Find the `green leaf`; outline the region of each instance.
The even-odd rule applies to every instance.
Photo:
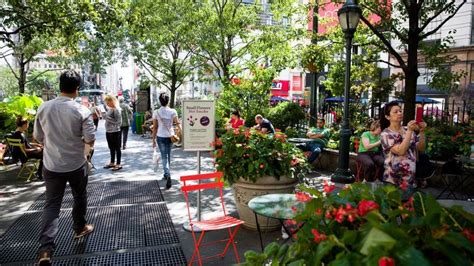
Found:
[[[316,255],[316,260],[315,265],[320,265],[322,260],[324,257],[325,256],[330,253],[334,246],[336,245],[335,242],[327,240],[328,241],[323,241],[319,243],[317,248]]]
[[[429,261],[424,256],[421,252],[413,247],[409,247],[400,251],[396,253],[397,260],[397,262],[398,260],[400,265],[413,266],[429,266],[431,265]]]
[[[395,244],[397,240],[394,239],[389,235],[379,229],[375,228],[372,228],[366,237],[363,241],[363,245],[360,251],[362,254],[367,255],[369,254],[371,248],[376,246],[381,245],[385,246],[388,250],[392,248]]]

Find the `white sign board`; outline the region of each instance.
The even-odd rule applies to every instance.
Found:
[[[183,129],[183,149],[186,151],[209,151],[214,149],[211,145],[215,137],[215,102],[206,100],[185,100],[183,103],[182,121]]]

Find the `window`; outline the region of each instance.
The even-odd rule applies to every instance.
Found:
[[[474,64],[471,64],[470,75],[470,83],[473,84],[474,84]]]

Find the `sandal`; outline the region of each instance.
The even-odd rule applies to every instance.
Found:
[[[117,166],[114,164],[109,164],[107,165],[106,165],[102,168],[106,169],[113,168]]]
[[[122,167],[121,165],[116,165],[110,170],[115,171],[117,171],[123,168]]]

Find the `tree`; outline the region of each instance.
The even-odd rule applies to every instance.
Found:
[[[193,59],[194,41],[194,32],[196,29],[196,23],[194,20],[195,11],[198,7],[196,3],[184,0],[179,0],[163,2],[150,0],[132,2],[127,33],[128,39],[131,44],[129,48],[130,52],[134,57],[137,63],[141,65],[150,75],[155,83],[168,89],[171,95],[170,100],[170,106],[174,108],[176,90],[180,87],[198,65]]]
[[[28,76],[36,77],[36,79],[30,82],[26,86],[26,92],[30,94],[34,94],[40,96],[41,96],[43,89],[53,90],[57,93],[59,93],[59,73],[56,71],[51,71],[39,74],[40,70],[33,70],[28,73]]]
[[[448,37],[437,44],[429,45],[423,42],[439,31],[443,25],[452,18],[466,2],[466,0],[458,1],[454,0],[444,1],[404,0],[397,1],[381,0],[377,1],[363,0],[358,2],[365,14],[360,18],[382,42],[386,51],[393,57],[395,63],[387,62],[391,66],[402,69],[405,82],[404,101],[404,124],[413,119],[415,115],[415,108],[417,80],[420,75],[417,64],[423,59],[426,63],[427,67],[436,71],[432,79],[428,80],[428,84],[442,86],[441,88],[448,89],[452,88],[451,84],[462,77],[463,73],[452,73],[444,67],[453,63],[457,59],[449,56],[439,57],[442,53],[446,51],[452,39]],[[368,13],[382,18],[376,22],[371,22],[367,17]],[[394,46],[394,42],[400,42],[399,46]]]
[[[216,69],[219,80],[226,86],[235,75],[246,69],[257,66],[273,67],[277,73],[284,68],[296,65],[296,58],[292,50],[291,42],[304,35],[304,25],[305,19],[303,5],[298,4],[298,1],[290,0],[276,0],[267,5],[253,4],[248,4],[241,1],[215,0],[204,1],[197,15],[197,54],[203,62],[210,65],[209,69]]]
[[[27,74],[29,70],[29,63],[34,60],[35,56],[48,50],[68,56],[77,51],[76,47],[81,39],[86,39],[86,33],[99,37],[106,30],[117,26],[114,20],[123,17],[117,12],[123,4],[117,3],[98,1],[91,3],[87,1],[56,1],[52,0],[40,1],[25,1],[5,0],[0,7],[0,40],[3,44],[0,50],[0,58],[3,58],[18,82],[20,93],[24,93],[26,84],[36,79],[41,73],[27,80]],[[7,58],[11,56],[15,57],[18,67],[11,65]]]
[[[15,96],[18,92],[18,82],[15,78],[13,74],[8,67],[4,66],[6,67],[0,67],[0,91],[2,96],[0,96],[1,97]]]

